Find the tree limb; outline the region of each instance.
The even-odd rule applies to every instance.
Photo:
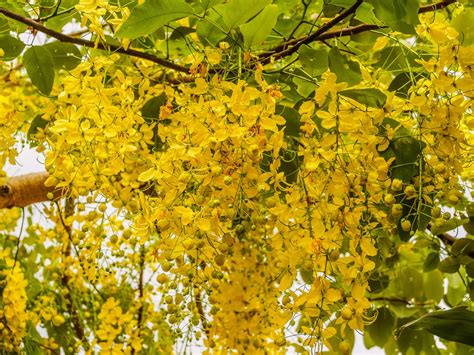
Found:
[[[386,28],[386,26],[381,26],[370,24],[362,24],[345,28],[338,30],[329,30],[348,16],[355,12],[360,4],[358,0],[357,2],[338,16],[323,25],[315,32],[309,35],[287,41],[281,44],[267,52],[260,55],[259,56],[260,61],[265,64],[271,61],[280,59],[290,55],[297,51],[301,45],[317,41],[321,41],[333,38],[337,38],[357,34],[363,32],[379,29]],[[436,3],[420,7],[418,13],[420,14],[434,11],[442,9],[458,1],[456,0],[446,0]]]
[[[37,173],[28,174],[10,178],[6,183],[0,185],[0,209],[18,207],[25,207],[31,204],[48,201],[48,193],[53,193],[54,199],[57,199],[61,197],[61,192],[54,192],[54,188],[45,186],[44,184],[49,175],[46,171]]]
[[[124,54],[126,55],[143,59],[156,63],[164,67],[180,72],[189,73],[189,68],[177,64],[171,61],[160,58],[151,54],[132,49],[126,49],[120,46],[99,42],[97,43],[93,41],[72,37],[51,29],[33,20],[22,16],[8,10],[0,7],[0,13],[9,18],[27,25],[38,31],[57,39],[61,42],[71,43],[86,47]]]

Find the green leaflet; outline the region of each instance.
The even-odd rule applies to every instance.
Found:
[[[423,271],[425,272],[429,272],[436,269],[438,266],[440,261],[439,254],[438,252],[430,252],[432,253],[428,254],[424,262],[423,267]]]
[[[315,49],[310,47],[306,45],[302,45],[298,51],[300,61],[303,68],[308,74],[312,77],[318,76],[324,73],[328,68],[329,63],[328,60],[328,52],[324,49]]]
[[[24,53],[23,60],[26,70],[34,86],[36,86],[42,94],[47,95],[51,92],[54,80],[55,73],[54,72],[54,63],[53,58],[49,51],[42,46],[33,46]]]
[[[383,1],[377,0],[368,0],[367,2],[373,6],[376,17],[394,30],[404,33],[415,33],[415,26],[419,23],[418,14],[419,5],[418,0],[387,0]]]
[[[55,68],[60,69],[73,70],[81,61],[82,55],[78,48],[75,45],[67,43],[63,43],[56,41],[44,45],[44,49],[45,48],[51,53]]]
[[[223,16],[223,20],[228,29],[232,29],[241,25],[245,23],[260,12],[268,5],[271,3],[271,0],[231,0],[226,4],[224,5]]]
[[[23,50],[25,46],[25,44],[21,41],[9,35],[1,35],[0,38],[0,49],[2,49],[4,53],[4,55],[0,58],[5,61],[8,61],[13,59],[20,55]]]
[[[332,72],[336,74],[337,78],[337,82],[347,82],[351,86],[359,83],[362,79],[360,68],[358,63],[347,58],[337,48],[333,47],[329,52],[329,67]]]
[[[374,345],[376,345],[383,348],[386,343],[392,335],[392,329],[395,324],[395,319],[389,309],[385,307],[377,309],[378,313],[376,320],[367,327],[367,331],[369,332],[371,340],[373,341]]]
[[[45,128],[49,121],[47,121],[42,118],[42,114],[37,114],[33,119],[28,130],[27,135],[28,139],[30,140],[34,140],[34,136],[38,131],[41,128]]]
[[[278,6],[270,4],[266,6],[257,16],[250,21],[240,26],[240,30],[243,36],[244,40],[244,44],[246,48],[250,48],[256,45],[260,44],[265,41],[265,40],[271,32],[276,23],[278,15]]]
[[[168,23],[189,16],[194,15],[194,11],[191,6],[187,4],[184,0],[148,0],[141,5],[136,6],[133,10],[130,16],[126,21],[119,29],[116,33],[116,37],[123,37],[132,39],[152,33]]]
[[[470,311],[464,306],[451,309],[447,311],[438,311],[432,312],[402,326],[395,331],[395,334],[398,338],[405,329],[423,330],[427,331],[444,339],[461,343],[468,345],[474,346],[474,312]]]
[[[385,94],[380,91],[380,90],[372,88],[368,88],[366,89],[354,89],[344,90],[339,92],[340,95],[353,99],[367,106],[379,108],[383,107],[385,103],[387,98]]]

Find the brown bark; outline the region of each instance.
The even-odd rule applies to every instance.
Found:
[[[47,172],[38,172],[14,177],[10,178],[7,182],[0,186],[0,209],[6,208],[21,207],[21,208],[35,203],[48,201],[48,193],[53,193],[54,199],[60,198],[61,194],[59,191],[55,192],[53,187],[46,187],[44,184],[49,175]]]

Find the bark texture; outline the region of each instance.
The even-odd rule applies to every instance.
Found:
[[[26,207],[31,204],[48,201],[48,193],[53,193],[53,199],[59,198],[61,194],[59,191],[55,192],[53,187],[46,187],[44,184],[49,175],[47,172],[38,172],[14,177],[10,178],[6,183],[0,185],[0,208]]]

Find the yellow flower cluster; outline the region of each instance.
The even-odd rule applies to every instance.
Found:
[[[37,244],[54,245],[46,252],[50,259],[41,269],[67,285],[63,294],[75,293],[89,310],[75,314],[87,326],[86,336],[100,352],[118,353],[142,350],[144,339],[158,339],[156,348],[169,353],[173,342],[187,333],[190,339],[222,352],[233,350],[243,353],[284,353],[293,343],[323,351],[325,346],[334,350],[331,341],[344,339],[347,330],[362,330],[370,320],[369,279],[379,262],[390,257],[394,239],[404,232],[410,237],[442,195],[454,206],[464,194],[458,178],[473,181],[473,119],[469,109],[473,90],[472,49],[460,48],[454,30],[442,32],[435,22],[425,21],[418,29],[421,36],[430,36],[439,46],[439,56],[419,62],[428,72],[402,98],[387,90],[384,80],[375,80],[377,69],[362,68],[363,81],[354,90],[377,89],[387,98],[382,104],[366,104],[347,95],[348,84],[329,71],[323,74],[315,93],[295,108],[287,106],[277,85],[266,84],[259,69],[252,81],[224,81],[218,76],[173,86],[159,83],[160,70],[139,60],[129,67],[119,66],[120,56],[93,57],[67,73],[61,72],[61,83],[53,89],[53,98],[40,100],[47,125],[36,137],[51,177],[45,182],[79,201],[74,214],[60,216],[53,205],[44,212],[57,225],[53,229],[36,228]],[[0,329],[17,346],[25,335],[28,314],[26,310],[26,280],[18,267],[4,271],[3,314],[8,331]],[[14,138],[28,120],[21,111],[16,88],[0,83],[15,95],[0,95],[0,135],[0,164],[15,157]],[[99,40],[105,37],[100,17],[116,10],[105,1],[81,0],[77,7]],[[37,296],[38,323],[61,326],[65,321],[50,296]],[[3,229],[13,226],[19,210],[2,212]],[[206,55],[215,65],[221,61],[221,51],[206,50]],[[375,52],[382,50],[389,40],[379,40],[374,47]],[[404,155],[405,149],[416,151],[414,162]],[[37,107],[32,100],[25,112],[32,113]],[[64,304],[75,306],[75,299]]]
[[[4,261],[7,267],[0,274],[4,280],[4,287],[2,296],[3,302],[3,308],[0,309],[2,315],[0,318],[0,333],[4,344],[0,343],[0,347],[10,351],[18,349],[26,334],[26,329],[29,318],[27,307],[27,296],[26,292],[27,282],[18,264],[12,271],[14,261],[8,257],[9,250],[0,251],[1,256],[0,260]]]

